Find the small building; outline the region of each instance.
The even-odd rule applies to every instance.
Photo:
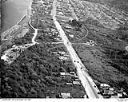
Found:
[[[115,88],[109,88],[109,93],[108,94],[112,95],[116,95],[116,93],[114,89]]]
[[[59,51],[59,53],[64,55],[65,54],[67,53],[63,51]]]
[[[72,85],[72,83],[65,83],[68,85]]]
[[[106,89],[102,91],[104,92],[102,94],[104,95],[108,95],[109,91],[110,90]]]
[[[109,88],[110,91],[114,91],[114,88]]]
[[[123,96],[122,93],[117,93],[117,96],[120,98]]]
[[[59,59],[64,60],[68,60],[68,57],[63,56],[59,56]]]
[[[63,15],[61,16],[65,15],[61,12],[58,12],[58,15]]]
[[[69,37],[73,38],[74,36],[75,35],[69,34]]]
[[[76,73],[75,72],[71,72],[69,73],[76,76]]]
[[[71,98],[71,94],[69,93],[61,93],[62,98],[65,98],[63,99],[67,98]]]
[[[73,84],[76,85],[81,85],[79,81],[73,81]]]
[[[127,47],[126,45],[125,50],[128,51],[128,46]]]
[[[64,76],[68,76],[70,74],[65,72],[60,72],[60,75]]]
[[[127,93],[125,92],[121,93],[126,96],[127,96]]]
[[[68,25],[65,25],[65,28],[70,29],[72,29],[72,26]]]
[[[109,90],[108,94],[111,95],[115,95],[114,91]]]
[[[46,96],[46,98],[50,98],[50,96]]]
[[[75,81],[80,81],[80,79],[75,79]]]
[[[110,87],[110,85],[106,84],[100,84],[100,88],[103,89],[109,89]]]

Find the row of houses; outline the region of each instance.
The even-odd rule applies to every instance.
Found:
[[[81,83],[79,79],[78,78],[78,77],[75,72],[69,72],[71,73],[64,72],[60,72],[60,75],[62,76],[59,76],[65,78],[74,77],[72,81],[66,83],[66,85],[74,87],[72,86],[79,86],[80,88],[81,84]],[[73,98],[72,93],[73,92],[63,92],[65,91],[55,94],[54,92],[52,96],[46,96],[46,98],[61,98],[65,99],[69,98]]]
[[[117,91],[115,88],[114,88],[107,84],[100,84],[100,93],[98,94],[102,94],[104,98],[125,98],[123,97],[127,96],[126,92],[123,92],[125,91],[121,88],[122,89]]]
[[[81,83],[79,79],[78,78],[78,77],[75,72],[69,72],[71,73],[64,72],[60,72],[61,77],[68,77],[66,78],[70,77],[74,77],[74,80],[72,82],[68,83],[65,84],[69,85],[81,85]]]

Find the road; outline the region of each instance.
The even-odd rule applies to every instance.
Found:
[[[38,29],[34,28],[31,24],[29,20],[29,25],[32,29],[33,28],[34,31],[32,39],[32,43],[28,44],[21,45],[19,46],[13,45],[13,47],[5,51],[4,50],[4,55],[1,56],[1,60],[2,59],[9,64],[11,64],[20,54],[20,50],[21,52],[30,47],[36,45],[34,44],[39,44],[39,43],[35,41],[36,37],[38,33]],[[13,52],[14,49],[18,50],[16,51],[18,52]],[[11,55],[11,60],[10,58]]]
[[[51,15],[53,18],[54,23],[60,35],[60,37],[61,37],[64,44],[67,49],[68,52],[75,67],[76,67],[78,76],[81,81],[82,84],[89,98],[102,98],[102,96],[101,96],[98,94],[97,94],[99,91],[97,87],[94,86],[96,86],[92,79],[89,75],[87,70],[78,56],[76,52],[72,46],[71,42],[69,41],[66,35],[61,26],[57,20],[56,18],[56,14],[57,10],[56,11],[57,7],[57,0],[54,0],[53,3],[53,7],[51,13]]]

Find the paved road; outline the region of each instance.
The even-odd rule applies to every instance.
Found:
[[[60,37],[61,37],[64,44],[67,49],[67,50],[69,53],[73,63],[75,66],[76,67],[78,76],[81,81],[82,84],[85,89],[86,92],[89,98],[101,98],[103,97],[98,94],[96,93],[99,91],[97,87],[93,87],[96,86],[92,79],[91,78],[88,74],[88,72],[78,56],[76,52],[73,48],[71,43],[68,39],[66,35],[58,21],[56,19],[56,14],[57,4],[57,0],[54,0],[53,4],[53,8],[51,12],[51,14],[53,18],[54,23],[60,35]]]

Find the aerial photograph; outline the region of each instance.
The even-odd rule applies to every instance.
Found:
[[[0,82],[0,98],[30,98],[53,99],[51,98],[60,99],[128,99],[128,0],[0,0],[1,3],[0,8],[0,18],[1,30],[0,28],[1,38],[0,48],[1,54],[1,58],[0,65],[1,63]]]

